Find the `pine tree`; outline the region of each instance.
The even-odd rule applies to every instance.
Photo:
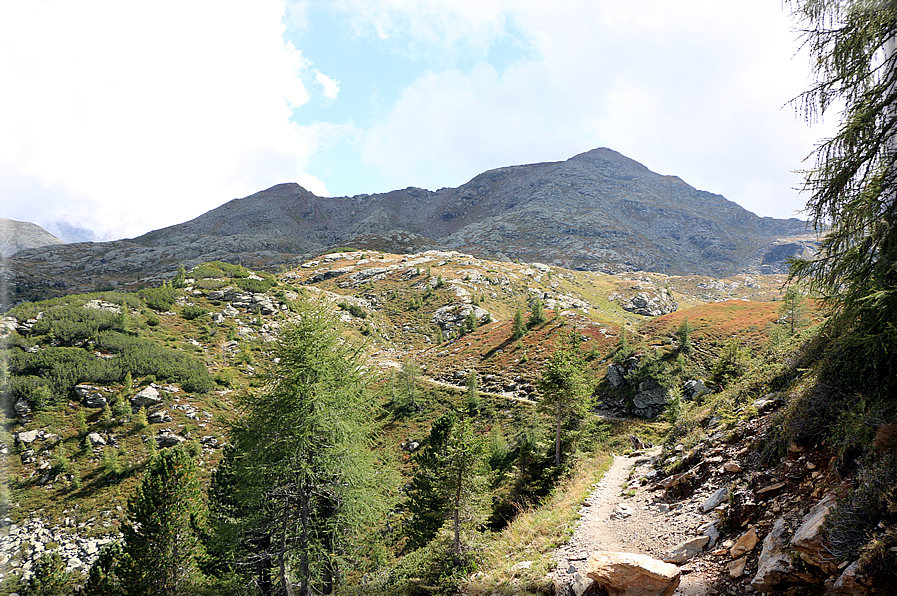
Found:
[[[523,337],[526,332],[526,328],[523,315],[519,307],[518,307],[515,312],[513,320],[512,340],[517,340]]]
[[[798,288],[791,284],[783,297],[783,304],[779,310],[780,320],[788,326],[790,335],[794,335],[798,327],[802,325],[804,321],[805,311],[805,298]]]
[[[463,417],[452,429],[446,442],[444,455],[436,483],[437,489],[447,500],[453,536],[453,554],[455,566],[463,563],[461,534],[463,530],[468,531],[476,529],[484,520],[487,500],[489,496],[486,489],[488,470],[486,456],[483,442],[474,433],[470,421]]]
[[[817,232],[824,235],[816,254],[811,258],[794,260],[791,276],[807,283],[809,290],[818,293],[835,314],[829,324],[851,344],[846,351],[868,371],[865,378],[889,378],[897,366],[897,93],[897,6],[894,2],[791,0],[795,15],[800,21],[813,60],[816,82],[801,98],[806,117],[811,121],[836,106],[840,113],[839,133],[816,146],[816,166],[806,173],[804,188],[810,195],[806,209]]]
[[[190,593],[202,580],[197,564],[202,555],[199,533],[203,522],[203,507],[194,459],[181,447],[177,446],[160,452],[149,464],[144,476],[128,505],[128,518],[123,527],[124,539],[120,575],[121,586],[126,594],[153,594],[163,596],[173,596]]]
[[[415,471],[407,491],[408,498],[406,504],[410,514],[405,530],[410,548],[419,548],[431,541],[445,522],[448,498],[437,489],[437,478],[443,465],[448,439],[457,420],[457,416],[452,412],[447,412],[433,422],[429,435],[423,442],[423,446],[414,454]]]
[[[89,570],[87,580],[82,590],[77,596],[124,596],[119,578],[120,566],[122,555],[122,542],[114,541],[104,546],[100,551]]]
[[[232,430],[234,453],[232,467],[234,508],[239,515],[231,529],[243,544],[243,563],[249,565],[251,573],[269,574],[272,595],[293,594],[293,578],[299,579],[297,594],[306,596],[314,590],[329,593],[337,577],[340,559],[347,551],[352,532],[370,521],[386,502],[376,491],[373,454],[368,447],[371,413],[359,348],[343,341],[323,310],[305,305],[299,307],[299,322],[282,330],[274,355],[280,359],[268,378],[267,390],[246,398],[247,417]]]
[[[25,582],[21,591],[21,596],[67,596],[72,593],[72,586],[73,578],[72,573],[66,571],[66,565],[58,551],[54,551],[44,554],[37,560],[29,580]]]
[[[677,330],[678,350],[681,354],[689,354],[692,352],[693,348],[691,340],[691,333],[693,329],[690,324],[687,318],[686,318]]]
[[[474,415],[478,412],[480,405],[479,385],[478,378],[476,371],[472,370],[469,374],[467,379],[466,398],[466,403],[469,415]]]
[[[585,376],[585,365],[581,355],[577,350],[561,349],[552,354],[545,366],[537,385],[541,394],[540,409],[552,413],[555,420],[555,465],[560,466],[562,451],[562,433],[564,424],[570,420],[581,417],[585,414],[589,389]]]
[[[547,320],[544,311],[544,306],[540,296],[537,295],[532,297],[530,304],[530,316],[528,322],[528,327],[532,329],[543,323]]]

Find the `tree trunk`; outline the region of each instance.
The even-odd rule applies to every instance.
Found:
[[[561,459],[561,438],[562,416],[562,409],[559,401],[557,408],[556,421],[556,432],[555,465],[560,467]]]
[[[289,509],[289,494],[284,496],[284,503],[282,517],[281,541],[278,554],[279,575],[279,579],[282,587],[280,592],[285,596],[292,596],[292,592],[289,580],[286,571],[286,547],[288,531]]]
[[[460,565],[461,561],[460,552],[460,506],[462,487],[462,482],[463,470],[459,467],[457,482],[456,492],[454,500],[453,520],[454,538],[453,551],[454,561],[456,566]]]
[[[301,500],[302,498],[300,521],[301,525],[300,540],[300,569],[301,579],[299,596],[310,596],[309,585],[310,566],[309,559],[309,549],[310,551],[308,530],[309,520],[310,498],[308,488],[300,480],[301,490]]]

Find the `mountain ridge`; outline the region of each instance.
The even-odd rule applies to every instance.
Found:
[[[657,174],[638,162],[608,148],[598,148],[561,161],[500,167],[480,174],[461,186],[433,191],[414,187],[383,193],[321,198],[295,183],[279,184],[249,196],[228,202],[193,219],[128,240],[27,251],[12,262],[11,267],[25,272],[34,289],[51,284],[83,288],[108,283],[152,283],[173,274],[179,265],[191,266],[207,260],[237,261],[270,270],[332,248],[346,245],[399,252],[439,249],[457,250],[484,258],[544,262],[573,269],[606,271],[644,270],[670,274],[703,274],[722,277],[741,272],[779,273],[785,269],[787,258],[812,249],[814,238],[807,237],[805,221],[762,218],[717,194],[695,189],[677,177]]]

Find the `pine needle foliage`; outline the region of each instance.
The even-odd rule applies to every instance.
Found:
[[[562,452],[562,437],[564,425],[571,419],[580,418],[585,415],[590,390],[585,373],[586,369],[584,360],[578,350],[566,348],[553,353],[546,364],[537,385],[542,397],[539,403],[539,408],[552,414],[555,424],[555,465],[560,467]]]
[[[810,194],[806,209],[817,232],[825,234],[815,257],[793,261],[792,276],[807,283],[811,290],[819,293],[835,315],[831,323],[834,329],[851,337],[852,351],[880,377],[897,368],[897,172],[894,167],[897,154],[897,6],[893,1],[867,0],[794,0],[789,4],[804,27],[804,40],[812,56],[816,81],[800,98],[800,104],[808,120],[814,120],[833,107],[841,109],[838,134],[816,146],[816,167],[806,172],[804,190]]]
[[[128,505],[128,520],[123,528],[123,552],[119,578],[125,594],[154,594],[162,596],[171,596],[193,593],[201,582],[201,576],[197,565],[203,554],[199,538],[203,526],[204,508],[198,480],[196,462],[182,447],[178,446],[160,452],[149,464],[143,478]]]
[[[299,322],[282,330],[274,355],[280,360],[268,373],[266,390],[245,398],[246,416],[232,431],[234,449],[225,467],[230,477],[218,476],[215,483],[231,484],[229,508],[232,518],[212,512],[220,522],[216,531],[235,537],[238,548],[232,553],[236,566],[267,593],[308,595],[314,591],[329,592],[337,581],[340,564],[349,553],[352,537],[369,525],[386,501],[376,491],[375,459],[369,448],[371,409],[359,347],[344,342],[324,311],[309,305],[298,306]],[[223,495],[213,484],[213,494]]]

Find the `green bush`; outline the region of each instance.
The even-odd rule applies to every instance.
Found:
[[[276,279],[271,278],[265,279],[242,278],[238,279],[235,279],[234,283],[240,288],[245,291],[255,293],[263,293],[273,287],[278,286]]]
[[[143,298],[149,308],[158,311],[168,311],[173,305],[180,292],[176,289],[166,285],[153,288],[145,288],[138,291],[138,295]]]
[[[188,305],[183,308],[182,315],[186,320],[192,320],[208,313],[206,309],[193,305]]]

